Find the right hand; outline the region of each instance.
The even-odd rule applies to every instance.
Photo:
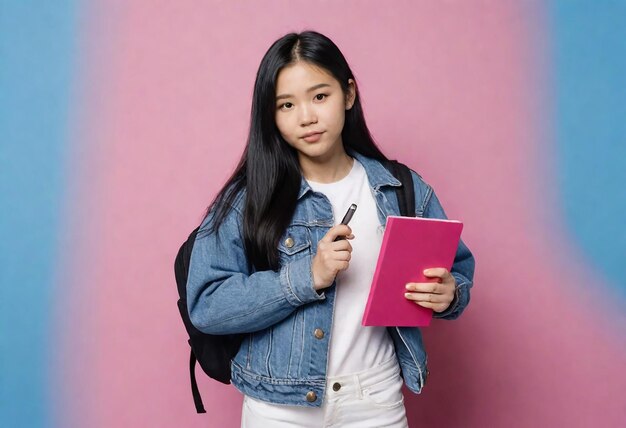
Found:
[[[352,247],[348,241],[354,238],[351,228],[346,225],[339,224],[331,228],[323,238],[318,243],[317,252],[312,261],[312,271],[314,283],[314,288],[316,291],[330,286],[339,272],[348,269],[351,257]],[[345,237],[346,239],[334,242],[337,237]]]

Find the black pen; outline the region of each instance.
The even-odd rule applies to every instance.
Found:
[[[341,222],[342,225],[347,225],[350,221],[353,216],[355,211],[356,211],[357,205],[355,204],[351,204],[351,205],[348,209]],[[336,241],[345,239],[345,236],[337,236],[335,240],[333,241],[337,242]]]

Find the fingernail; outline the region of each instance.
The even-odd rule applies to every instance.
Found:
[[[407,290],[411,290],[411,285],[410,284],[406,284],[405,287]]]

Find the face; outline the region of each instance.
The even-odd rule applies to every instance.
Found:
[[[278,75],[276,85],[276,105],[275,118],[278,129],[285,141],[297,150],[301,164],[309,162],[321,163],[329,160],[336,156],[341,156],[344,152],[341,135],[345,119],[345,111],[352,107],[355,95],[355,85],[353,79],[349,80],[350,92],[345,95],[338,81],[330,74],[324,70],[304,62],[298,62],[281,70]]]

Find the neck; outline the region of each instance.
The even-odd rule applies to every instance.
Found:
[[[330,183],[338,181],[348,175],[353,165],[353,160],[344,150],[343,145],[339,145],[337,152],[320,158],[308,158],[300,157],[300,165],[304,178],[311,181],[319,183]]]

